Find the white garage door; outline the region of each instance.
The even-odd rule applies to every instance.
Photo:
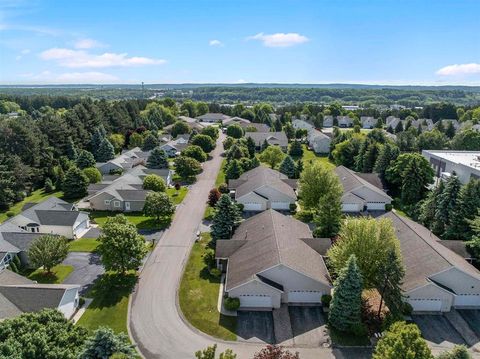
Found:
[[[270,296],[258,295],[241,295],[240,297],[239,295],[240,303],[240,307],[246,308],[244,307],[268,308],[272,308],[272,299]]]
[[[272,209],[287,210],[289,209],[290,203],[286,202],[273,202],[272,200],[271,205],[271,207]]]
[[[288,294],[288,302],[291,303],[319,303],[321,300],[322,293],[318,291],[289,291]]]
[[[345,212],[359,212],[360,210],[360,206],[359,204],[349,203],[345,203],[343,204],[342,205],[342,211]]]
[[[467,295],[456,295],[454,301],[454,306],[458,307],[465,306],[480,306],[480,295],[469,294]]]
[[[385,210],[385,203],[381,202],[382,203],[376,202],[367,202],[367,209],[370,210]]]
[[[262,209],[262,205],[261,203],[257,203],[249,202],[244,204],[244,210],[247,211],[261,211]]]
[[[425,311],[430,311],[437,312],[441,311],[442,306],[442,302],[441,300],[433,299],[408,299],[408,304],[409,302],[412,306],[414,311],[420,312]]]
[[[81,222],[74,230],[75,235],[77,235],[81,233],[83,231],[88,228],[88,220],[84,220],[86,221]]]

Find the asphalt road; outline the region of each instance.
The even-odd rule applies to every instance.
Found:
[[[177,292],[182,273],[197,231],[202,219],[209,190],[213,187],[216,177],[221,165],[221,142],[223,138],[219,138],[216,149],[211,154],[213,158],[204,164],[204,170],[185,198],[182,204],[178,207],[173,221],[170,227],[164,234],[147,261],[141,274],[138,285],[132,299],[130,315],[130,331],[133,340],[145,358],[151,358],[194,359],[194,352],[217,342],[219,353],[229,347],[236,353],[238,359],[249,358],[262,347],[258,344],[239,342],[222,342],[199,332],[184,321],[179,313],[179,309],[177,305]],[[337,358],[369,358],[370,356],[358,349],[343,351],[319,348],[298,348],[291,351],[299,351],[302,359]]]

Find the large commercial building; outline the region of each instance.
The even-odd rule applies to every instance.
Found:
[[[459,151],[427,150],[423,150],[422,154],[431,164],[435,172],[435,177],[446,179],[454,172],[455,172],[459,179],[463,184],[467,183],[471,178],[480,179],[480,151]]]

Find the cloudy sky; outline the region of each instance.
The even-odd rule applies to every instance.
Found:
[[[0,84],[76,83],[203,83],[275,82],[280,83],[364,83],[387,84],[480,84],[480,0],[321,0],[314,1],[292,0],[193,0],[189,1],[65,0],[0,0]]]

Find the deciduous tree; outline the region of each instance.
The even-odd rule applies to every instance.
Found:
[[[285,155],[281,149],[277,146],[270,146],[262,152],[259,156],[260,161],[268,163],[272,169],[276,167],[282,161],[285,156]]]
[[[31,265],[36,268],[42,267],[47,273],[51,273],[51,269],[62,262],[68,256],[68,247],[67,240],[63,237],[50,234],[45,234],[33,240],[28,250],[28,257]]]
[[[199,162],[193,158],[182,156],[178,156],[175,160],[175,170],[178,175],[182,178],[187,179],[194,177],[202,171],[202,168]]]
[[[166,193],[160,192],[152,192],[147,195],[145,202],[144,208],[143,210],[146,216],[155,217],[158,222],[161,218],[170,217],[175,212],[175,207],[170,198]]]
[[[201,147],[196,145],[189,145],[180,153],[184,156],[193,158],[198,161],[201,162],[205,162],[207,159],[207,154],[203,151]]]
[[[201,147],[205,153],[210,153],[215,147],[215,142],[211,137],[207,135],[197,134],[191,139],[190,143],[193,145],[197,145]]]
[[[321,196],[322,196],[329,192],[330,190],[338,185],[338,178],[334,173],[319,163],[314,163],[314,164],[307,166],[300,175],[299,184],[299,196],[303,205],[307,209],[315,209],[318,205]]]
[[[149,174],[144,178],[143,183],[143,189],[147,190],[151,190],[155,192],[165,192],[166,190],[166,186],[165,182],[162,177],[159,176],[155,174]]]

